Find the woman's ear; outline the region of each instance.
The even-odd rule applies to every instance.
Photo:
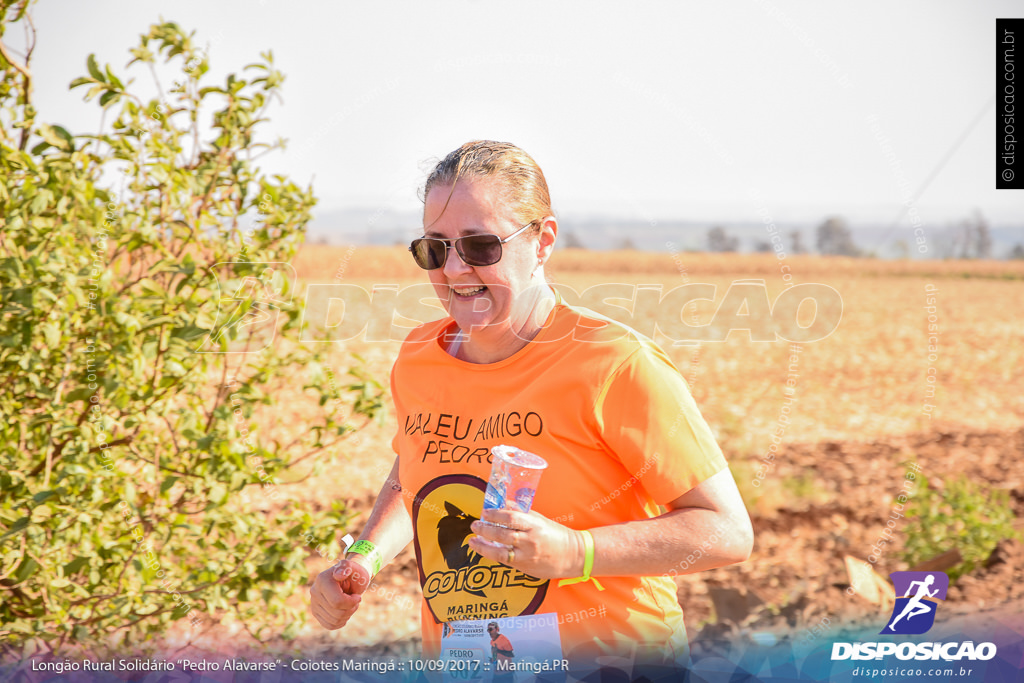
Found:
[[[540,223],[541,230],[539,234],[537,257],[539,262],[544,263],[549,259],[557,239],[558,227],[557,219],[553,216],[546,216]]]

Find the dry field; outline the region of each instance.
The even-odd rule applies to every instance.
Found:
[[[1024,395],[1019,391],[1024,365],[1024,262],[897,262],[789,257],[794,283],[823,283],[838,290],[844,305],[840,326],[827,339],[803,345],[796,396],[799,406],[786,435],[788,442],[864,439],[934,430],[1014,430],[1024,421]],[[706,417],[735,456],[755,455],[767,444],[764,437],[778,417],[782,385],[786,380],[789,351],[785,343],[751,342],[744,332],[737,332],[725,342],[700,344],[699,350],[659,338],[688,381]],[[687,282],[716,284],[718,303],[733,280],[762,279],[772,299],[785,288],[776,259],[770,256],[752,255],[665,254],[567,251],[555,254],[547,269],[549,280],[580,291],[601,283],[659,284],[665,292]],[[381,284],[415,285],[427,280],[403,249],[306,247],[294,264],[303,283],[358,285],[369,290]],[[358,341],[337,344],[337,364],[343,366],[347,351],[372,359],[372,369],[384,378],[400,344]],[[935,360],[929,361],[925,286],[935,285],[939,342]],[[932,419],[923,414],[929,367],[936,377]],[[325,309],[311,307],[309,320],[336,323]],[[711,304],[698,309],[698,323],[708,323],[715,310]],[[634,319],[649,322],[657,315],[653,307],[634,312]]]
[[[848,580],[841,557],[846,554],[866,558],[885,521],[908,460],[916,461],[933,482],[963,473],[990,486],[1010,489],[1018,517],[1024,517],[1024,324],[1024,262],[899,262],[789,257],[794,283],[825,283],[839,292],[844,306],[841,322],[831,337],[801,345],[791,418],[778,454],[760,487],[753,484],[779,419],[789,367],[789,344],[750,341],[745,332],[732,334],[727,341],[680,347],[658,337],[688,382],[703,413],[718,436],[753,517],[757,536],[753,558],[743,565],[679,578],[679,596],[693,635],[747,627],[796,633],[827,616],[842,623],[881,617],[878,607],[842,592]],[[688,282],[716,284],[716,304],[696,308],[696,320],[707,323],[731,282],[763,279],[771,300],[786,287],[773,256],[564,251],[556,253],[547,269],[549,280],[579,291],[601,283],[658,284],[666,291]],[[379,586],[347,628],[327,634],[311,621],[298,642],[280,645],[306,654],[351,652],[362,647],[378,653],[415,650],[419,611],[395,598],[419,602],[412,553],[408,550],[378,577]],[[332,499],[344,499],[362,514],[350,531],[356,534],[394,457],[390,447],[393,423],[369,426],[337,452],[330,476],[286,486],[288,497],[317,509]],[[427,281],[403,248],[350,248],[307,246],[294,262],[301,283],[358,285],[371,292],[375,285],[413,285]],[[962,613],[1019,606],[1024,595],[1024,544],[1001,544],[989,566],[964,579],[949,598]],[[357,353],[384,385],[400,342],[355,340],[330,344],[331,369],[340,378]],[[277,420],[283,441],[322,409],[307,398],[297,386],[285,388]],[[199,639],[198,650],[246,650],[238,624],[223,622]],[[929,359],[925,290],[934,290],[939,343]],[[309,319],[317,328],[337,323],[338,312],[310,299]],[[905,568],[890,552],[875,567],[882,574]],[[649,302],[634,311],[634,319],[648,324],[657,313]],[[312,577],[330,563],[311,552],[308,568]],[[732,618],[726,613],[738,594],[747,604]],[[934,398],[926,398],[929,372],[936,377]]]

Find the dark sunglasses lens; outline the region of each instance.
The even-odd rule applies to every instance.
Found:
[[[502,248],[500,238],[495,235],[475,235],[464,237],[456,242],[459,254],[465,263],[472,266],[486,266],[494,264],[501,260]]]
[[[414,239],[411,244],[411,248],[414,259],[418,266],[427,270],[431,270],[439,268],[444,265],[447,248],[447,244],[439,240],[429,239]]]

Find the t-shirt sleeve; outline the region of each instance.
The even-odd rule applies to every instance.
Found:
[[[709,427],[699,411],[682,376],[660,349],[645,343],[618,366],[605,383],[595,406],[595,411],[600,437],[608,449],[616,456],[656,503],[663,505],[679,497],[713,475],[728,467]]]
[[[399,437],[402,432],[402,427],[399,416],[403,413],[401,408],[399,394],[397,390],[396,374],[398,369],[398,359],[393,365],[390,376],[391,395],[395,410],[396,424],[395,433],[391,441],[392,448],[395,454],[399,455]]]

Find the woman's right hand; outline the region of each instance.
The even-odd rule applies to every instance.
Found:
[[[333,630],[342,628],[356,611],[361,601],[361,596],[370,584],[371,571],[359,561],[343,559],[334,566],[320,573],[317,577],[310,591],[311,598],[310,611],[324,629]]]

